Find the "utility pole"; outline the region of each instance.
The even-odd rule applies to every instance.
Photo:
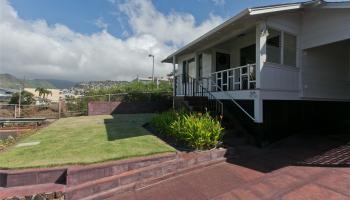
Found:
[[[21,95],[22,91],[22,87],[24,91],[25,77],[25,75],[22,82],[22,84],[19,84],[19,95],[18,106],[19,104],[18,112],[18,116],[20,119],[21,115],[21,101],[22,93]]]
[[[154,82],[154,55],[153,54],[149,54],[149,57],[152,57],[153,61],[152,72],[152,82]]]
[[[20,85],[19,91],[19,95],[18,106],[19,104],[18,113],[18,117],[21,117],[21,97],[22,89]]]

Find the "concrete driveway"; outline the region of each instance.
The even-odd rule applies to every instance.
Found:
[[[187,200],[205,200],[210,199],[221,200],[225,199],[258,200],[276,199],[291,200],[306,199],[321,200],[325,199],[329,200],[350,199],[350,146],[347,139],[341,138],[299,135],[285,139],[267,148],[261,149],[250,146],[239,146],[235,148],[235,153],[229,158],[227,162],[204,168],[176,177],[136,191],[120,195],[116,195],[112,200]]]

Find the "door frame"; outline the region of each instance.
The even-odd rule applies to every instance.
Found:
[[[217,69],[217,53],[225,54],[229,55],[229,67],[226,69],[230,69],[231,68],[232,60],[232,56],[231,52],[230,52],[226,50],[215,50],[214,53],[213,58],[214,72],[215,72],[219,71]]]

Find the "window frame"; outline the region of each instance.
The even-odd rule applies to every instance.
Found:
[[[271,26],[268,26],[268,30],[271,29],[272,29],[275,31],[276,31],[280,32],[281,38],[281,44],[280,53],[281,57],[280,59],[280,63],[270,62],[269,63],[285,66],[289,67],[298,68],[298,42],[299,38],[298,35],[289,31],[282,30],[282,29]],[[285,45],[285,34],[288,34],[295,37],[296,41],[295,58],[295,66],[289,65],[284,63],[284,57],[285,51],[284,53]],[[266,51],[266,55],[268,59],[268,51]],[[266,45],[267,47],[267,44]]]

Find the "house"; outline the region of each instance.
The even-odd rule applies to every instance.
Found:
[[[0,101],[9,101],[12,96],[13,92],[14,93],[18,91],[14,89],[4,88],[0,88]]]
[[[59,89],[46,89],[52,93],[45,96],[45,98],[51,102],[59,102],[60,98],[62,98],[64,97],[62,93]],[[24,90],[33,94],[35,99],[36,99],[36,104],[38,105],[43,103],[42,100],[42,95],[40,98],[38,90],[37,92],[36,90],[35,92],[36,88],[24,88]]]
[[[140,77],[138,76],[132,81],[136,82],[147,83],[151,83],[153,81],[152,78],[153,77]],[[168,77],[154,77],[154,82],[167,82],[171,79]]]
[[[222,111],[229,112],[239,118],[261,137],[269,136],[274,137],[280,137],[288,132],[324,126],[332,129],[336,123],[350,124],[349,118],[350,106],[350,2],[328,2],[321,0],[313,0],[305,2],[282,4],[246,9],[217,27],[183,47],[166,58],[162,62],[174,64],[174,71],[177,64],[177,71],[174,83],[174,95],[179,98],[190,96],[206,96],[212,102],[223,104]]]

